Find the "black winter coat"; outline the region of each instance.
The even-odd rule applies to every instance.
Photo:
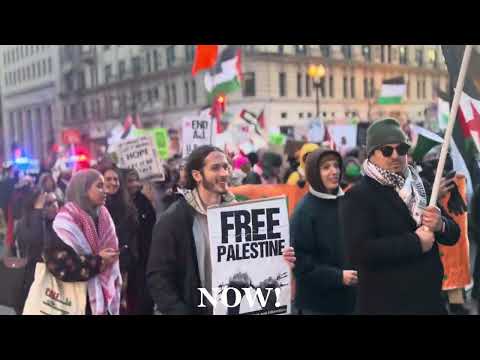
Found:
[[[345,248],[339,233],[338,205],[339,199],[321,199],[309,193],[297,205],[291,220],[291,239],[296,255],[296,262],[294,271],[297,287],[295,300],[297,309],[306,310],[317,313],[336,314],[347,314],[353,312],[355,303],[355,288],[343,286],[343,270],[347,270]]]
[[[210,314],[212,309],[198,308],[200,301],[200,293],[197,289],[201,287],[195,243],[192,229],[195,215],[195,210],[187,203],[185,199],[181,198],[168,208],[159,218],[153,232],[152,242],[147,270],[147,282],[150,292],[158,311],[166,315]]]
[[[405,204],[393,188],[381,185],[371,178],[365,177],[347,193],[341,204],[341,221],[351,263],[359,272],[358,298],[358,311],[362,314],[446,314],[441,297],[442,283],[444,272],[439,253],[437,242],[443,245],[455,245],[460,235],[460,229],[449,217],[443,216],[446,226],[444,234],[435,233],[436,242],[428,253],[422,253],[420,241],[415,233],[417,226]]]
[[[151,245],[153,228],[156,221],[156,214],[152,204],[143,193],[139,192],[134,197],[133,201],[137,210],[138,216],[137,246],[138,250],[138,260],[136,266],[130,270],[130,275],[131,279],[129,283],[129,288],[130,298],[133,303],[132,313],[136,314],[143,315],[153,314],[153,302],[149,294],[146,282],[146,269]]]

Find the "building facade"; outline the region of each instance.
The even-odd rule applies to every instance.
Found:
[[[5,148],[13,139],[30,144],[32,150],[44,149],[53,137],[48,137],[43,141],[29,140],[30,133],[45,134],[52,130],[58,140],[61,129],[75,128],[92,141],[101,144],[105,143],[109,130],[120,123],[130,114],[139,114],[144,127],[157,126],[180,129],[182,116],[198,112],[208,104],[202,73],[192,78],[191,69],[195,54],[195,45],[4,45],[1,59],[5,66],[0,82],[4,88]],[[309,65],[323,64],[326,71],[319,87],[319,100],[320,116],[328,122],[344,123],[352,118],[373,119],[393,113],[405,120],[425,121],[434,102],[436,88],[447,90],[448,77],[439,46],[435,45],[242,45],[243,91],[227,96],[227,111],[235,113],[245,109],[258,114],[264,110],[267,127],[294,128],[306,128],[316,115],[316,89],[307,73]],[[383,80],[397,76],[403,76],[408,86],[404,104],[393,106],[375,105]],[[45,73],[42,65],[47,60]],[[44,122],[49,130],[45,131]]]
[[[60,79],[58,73],[60,45],[1,45],[0,50],[0,60],[2,64],[0,80],[3,120],[3,134],[5,157],[11,158],[12,145],[16,144],[24,150],[26,156],[38,159],[44,159],[48,154],[51,146],[57,140],[61,127],[58,114],[60,108],[58,93]]]

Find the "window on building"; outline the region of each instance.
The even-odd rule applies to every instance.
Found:
[[[365,99],[369,98],[369,79],[366,77],[365,77],[363,82],[363,86],[364,94],[363,94]]]
[[[248,97],[252,96],[256,96],[256,88],[255,73],[251,72],[247,73],[243,73],[243,96]]]
[[[370,98],[374,98],[375,96],[375,91],[374,78],[372,78],[374,77],[370,78]]]
[[[71,104],[70,107],[70,116],[72,121],[75,121],[77,118],[77,113],[76,104]]]
[[[301,120],[304,116],[304,113],[302,112],[301,111],[298,115],[298,116]]]
[[[302,73],[297,73],[297,95],[298,97],[302,97],[303,96],[302,77],[303,79]]]
[[[47,73],[47,62],[45,58],[42,62],[42,66],[43,74],[46,75]]]
[[[153,96],[155,100],[158,100],[159,98],[159,92],[158,87],[154,87],[153,90]]]
[[[74,73],[70,72],[66,74],[65,73],[64,78],[66,91],[69,92],[73,91],[73,74]]]
[[[353,75],[350,79],[350,92],[351,98],[355,98],[356,96],[355,87],[356,83],[355,78]]]
[[[334,90],[334,79],[333,75],[330,75],[329,78],[329,94],[331,98],[334,98],[335,95]]]
[[[343,78],[343,97],[345,100],[348,96],[348,78],[349,77],[345,76]]]
[[[279,75],[279,94],[282,98],[283,97],[287,96],[286,72],[280,72]]]
[[[330,58],[331,54],[331,46],[329,45],[320,45],[320,51],[322,56],[326,58]]]
[[[420,99],[421,97],[421,85],[420,80],[417,79],[417,99]]]
[[[392,45],[387,45],[387,57],[388,63],[392,63]]]
[[[282,112],[281,114],[281,118],[284,119],[286,119],[288,114],[286,113],[288,112]]]
[[[189,83],[188,81],[187,81],[184,82],[185,98],[185,103],[188,105],[190,101]]]
[[[406,65],[408,62],[408,47],[403,45],[404,46],[400,46],[399,51],[399,63],[403,65]]]
[[[176,107],[177,105],[177,99],[176,86],[177,85],[173,84],[171,86],[172,99],[172,103],[173,107]]]
[[[311,96],[311,80],[310,75],[309,77],[307,73],[307,75],[305,75],[305,82],[306,96],[309,97]]]
[[[86,105],[85,101],[82,101],[81,105],[82,111],[82,115],[83,119],[86,119],[88,117],[87,110],[87,103]]]
[[[139,56],[137,56],[132,58],[132,72],[134,77],[137,77],[141,75],[141,60]]]
[[[159,55],[158,51],[156,48],[153,52],[154,71],[158,71],[160,66]]]
[[[30,81],[31,77],[31,75],[30,66],[27,66],[26,68],[26,72],[27,80]]]
[[[385,46],[386,45],[380,45],[381,57],[381,63],[385,63],[386,61]]]
[[[172,46],[168,46],[166,50],[167,61],[167,65],[168,67],[172,66],[175,62],[176,58],[175,57],[175,45],[170,45]]]
[[[185,57],[187,62],[193,62],[195,54],[195,46],[193,45],[185,45]]]
[[[196,104],[197,100],[196,82],[195,80],[194,80],[192,80],[191,88],[192,96],[192,103],[195,104]]]
[[[278,45],[278,53],[281,55],[285,54],[284,53],[284,45]]]
[[[152,103],[153,94],[151,89],[147,89],[147,101],[148,103]]]
[[[320,94],[322,97],[326,97],[326,87],[325,89],[326,83],[325,78],[321,78],[323,79],[320,79],[320,85],[319,83],[320,90]]]
[[[362,45],[362,54],[366,62],[371,62],[372,58],[371,47],[370,45]]]
[[[105,83],[107,83],[107,84],[111,81],[112,75],[112,66],[110,65],[106,65],[104,70],[105,72]]]
[[[52,60],[50,57],[48,60],[48,73],[51,74],[52,72]]]
[[[295,53],[298,55],[305,55],[307,50],[306,51],[306,46],[304,45],[295,45]]]
[[[427,98],[426,89],[426,79],[424,79],[423,82],[422,86],[423,88],[423,98],[425,99]]]
[[[355,99],[355,85],[356,81],[355,80],[355,76],[351,76],[353,77],[350,77],[350,95],[352,99]]]
[[[85,72],[83,71],[79,71],[78,74],[78,89],[80,90],[84,90],[85,88]]]
[[[415,56],[416,62],[418,66],[423,66],[424,62],[424,58],[423,60],[424,54],[423,49],[416,49]]]
[[[146,63],[147,71],[148,73],[152,72],[152,67],[151,54],[152,53],[148,52],[146,54]]]
[[[111,45],[104,45],[103,48],[104,51],[108,51],[111,47]]]
[[[342,45],[341,49],[342,51],[342,53],[345,59],[350,60],[352,59],[352,46],[350,45]]]
[[[407,79],[406,82],[406,94],[407,98],[410,98],[410,83],[411,83],[409,79]]]
[[[118,64],[118,76],[119,80],[123,80],[125,78],[126,70],[126,65],[125,60],[120,60]]]
[[[22,76],[22,81],[25,81],[26,79],[26,69],[24,66],[21,70]]]
[[[36,63],[37,69],[37,73],[40,78],[42,76],[41,67],[41,63],[40,61]]]
[[[171,106],[170,93],[170,87],[167,83],[167,85],[165,85],[165,94],[167,107],[170,107]]]

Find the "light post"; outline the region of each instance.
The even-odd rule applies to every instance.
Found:
[[[308,71],[308,75],[313,81],[313,85],[316,91],[316,117],[319,118],[320,116],[320,106],[319,91],[322,84],[322,79],[324,78],[326,71],[324,66],[320,64],[321,65],[310,65]]]

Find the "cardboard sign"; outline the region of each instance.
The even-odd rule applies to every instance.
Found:
[[[123,141],[117,144],[116,151],[118,158],[118,164],[120,168],[137,169],[141,180],[154,177],[162,181],[164,180],[165,176],[163,167],[158,157],[158,155],[151,136],[144,136],[135,139]]]
[[[193,150],[198,147],[205,145],[212,145],[214,124],[212,118],[205,116],[202,117],[185,117],[183,120],[183,158],[188,157]]]
[[[169,140],[168,133],[167,129],[163,128],[155,128],[151,129],[134,129],[134,136],[138,137],[143,136],[152,136],[159,156],[162,160],[167,160],[169,156]]]
[[[287,264],[282,257],[282,251],[290,245],[289,230],[289,222],[286,196],[251,201],[224,206],[212,207],[207,210],[210,245],[210,252],[212,264],[212,297],[218,301],[214,307],[214,315],[235,315],[239,314],[260,315],[289,314],[290,310],[291,295],[290,288],[290,272]]]

